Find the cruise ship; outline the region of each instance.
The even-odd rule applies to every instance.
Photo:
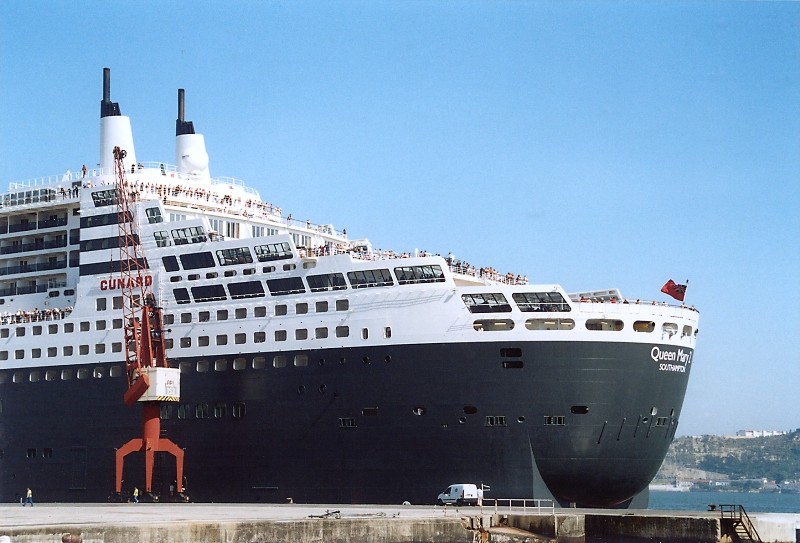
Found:
[[[110,71],[104,70],[98,166],[70,165],[66,174],[13,182],[0,199],[0,502],[17,501],[29,486],[38,502],[98,502],[114,495],[116,449],[141,432],[141,405],[125,406],[126,379],[122,292],[129,278],[122,274],[114,147],[126,150],[124,166],[131,199],[128,221],[135,225],[147,281],[163,314],[168,365],[180,370],[180,400],[160,404],[160,435],[179,445],[186,455],[179,486],[174,458],[156,453],[152,499],[170,500],[180,486],[197,502],[434,503],[440,490],[457,481],[487,485],[487,497],[552,499],[561,507],[646,507],[648,485],[660,466],[678,426],[698,332],[698,312],[692,307],[626,297],[616,288],[577,292],[430,253],[375,250],[366,237],[355,237],[331,224],[295,219],[235,177],[211,177],[204,139],[184,117],[184,92],[179,90],[174,163],[138,161],[130,120],[110,97]],[[125,462],[122,493],[144,487],[143,454],[132,453]]]

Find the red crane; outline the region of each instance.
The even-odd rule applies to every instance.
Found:
[[[184,451],[172,441],[160,436],[160,415],[162,402],[178,402],[180,398],[180,369],[168,367],[165,351],[162,314],[152,290],[152,276],[147,273],[137,226],[130,206],[131,194],[123,161],[126,155],[125,151],[115,146],[114,151],[116,175],[116,183],[123,307],[123,322],[128,386],[124,396],[124,403],[129,406],[137,402],[142,403],[142,436],[132,439],[116,450],[116,466],[115,489],[117,496],[121,495],[124,461],[126,455],[139,451],[145,452],[145,494],[157,499],[153,493],[152,484],[154,458],[155,452],[167,452],[176,458],[176,494],[183,497],[183,469]]]

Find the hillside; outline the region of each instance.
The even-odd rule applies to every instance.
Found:
[[[724,437],[709,435],[694,437],[683,437],[675,439],[671,445],[665,460],[653,483],[658,484],[691,484],[695,488],[715,488],[726,487],[739,490],[800,491],[800,428],[786,435],[756,438]]]

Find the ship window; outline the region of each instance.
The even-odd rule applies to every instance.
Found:
[[[502,362],[502,367],[505,369],[520,369],[524,367],[524,365],[523,361],[519,360],[507,360]]]
[[[123,300],[122,296],[114,296],[112,300],[112,305],[114,310],[121,310],[123,307]]]
[[[208,311],[200,311],[198,314],[198,321],[201,322],[208,322],[210,319],[210,312]]]
[[[384,328],[384,338],[388,339],[392,337],[392,331],[391,327],[388,326]]]
[[[514,329],[514,322],[509,319],[481,319],[473,322],[473,328],[477,331],[509,331]]]
[[[247,308],[238,308],[236,309],[235,310],[235,318],[238,319],[245,319],[247,316]]]
[[[287,361],[286,356],[282,355],[276,355],[273,359],[273,367],[277,368],[281,368],[286,367],[287,363]]]
[[[107,326],[107,324],[105,320],[99,320],[95,322],[95,329],[98,330],[105,330]]]
[[[164,348],[168,350],[173,348],[174,344],[174,342],[172,338],[168,338],[164,339]]]
[[[287,339],[287,331],[285,330],[276,330],[275,333],[275,341],[286,341]]]
[[[589,410],[589,406],[579,405],[573,405],[570,409],[571,414],[579,414],[581,415],[588,414]]]
[[[308,304],[306,303],[297,303],[296,306],[296,314],[307,314],[308,312]]]
[[[90,327],[90,323],[87,321],[83,321],[81,322],[80,323],[80,331],[89,331]]]
[[[470,415],[472,414],[476,414],[478,410],[475,406],[468,405],[463,407],[463,412],[466,414]]]
[[[198,274],[189,274],[186,278],[190,281],[196,281],[200,279],[200,275]],[[178,276],[174,276],[176,277],[171,277],[171,281],[176,282],[180,281],[182,277]]]
[[[656,426],[665,426],[668,424],[669,418],[670,417],[658,417],[656,420]]]
[[[254,343],[262,343],[266,342],[266,333],[264,332],[256,332],[254,333],[254,337],[253,339]]]
[[[442,270],[439,265],[424,265],[422,266],[414,266],[398,267],[394,269],[399,285],[425,283],[444,282],[445,278]]]
[[[209,250],[204,252],[192,253],[180,255],[181,264],[184,270],[191,270],[211,267],[215,267],[215,262],[212,254]]]
[[[297,354],[294,358],[294,366],[297,367],[307,367],[308,365],[308,356],[305,354]]]
[[[559,292],[529,292],[525,293],[513,293],[512,298],[522,312],[567,312],[571,311],[571,307]]]
[[[116,366],[111,366],[109,369],[109,376],[113,378],[122,376],[122,370],[120,366]]]
[[[156,244],[156,246],[161,248],[169,246],[170,240],[168,233],[165,231],[154,231],[154,237]],[[167,257],[170,258],[176,258],[174,257]]]
[[[554,416],[544,416],[544,425],[552,425],[561,426],[565,425],[565,416],[561,415],[562,416]]]
[[[160,212],[160,209],[156,207],[152,208],[148,208],[145,210],[148,220],[149,224],[155,224],[163,222],[164,220]]]
[[[361,335],[362,339],[364,340],[368,339],[369,335],[369,333],[368,328],[362,328]]]
[[[684,325],[682,331],[682,337],[691,336],[692,332],[692,327],[689,325]]]
[[[111,189],[109,190],[104,190],[96,191],[91,194],[94,204],[97,207],[116,205],[118,201],[117,197],[117,193],[116,189]]]
[[[286,305],[280,304],[275,306],[275,315],[278,316],[282,316],[287,315],[288,311],[288,306]]]
[[[296,329],[295,332],[295,339],[298,340],[304,340],[308,339],[308,330],[306,329]]]
[[[651,321],[635,321],[633,325],[633,329],[637,332],[645,332],[649,333],[654,331],[655,327],[655,322]]]
[[[252,363],[252,367],[255,371],[256,370],[264,369],[266,365],[266,358],[262,356],[257,356],[259,357],[254,357]]]
[[[262,273],[271,273],[275,271],[277,271],[276,270],[275,266],[266,266],[262,268]]]
[[[228,367],[228,363],[227,359],[217,359],[214,363],[214,367],[215,371],[227,371],[229,366]]]
[[[165,403],[160,405],[160,414],[159,418],[162,420],[169,420],[172,415],[172,405]]]
[[[190,313],[183,313],[180,315],[180,319],[181,323],[191,323],[192,321],[192,314]]]
[[[170,325],[174,324],[174,314],[164,314],[163,318],[164,322],[164,324]],[[121,321],[120,319],[120,324],[119,328],[121,328]],[[118,328],[115,323],[115,328]],[[116,319],[115,322],[116,324]]]
[[[42,326],[36,325],[37,326],[33,326],[33,335],[41,335],[42,333]]]
[[[323,312],[327,312],[328,310],[328,302],[326,301],[317,301],[315,307],[315,311],[318,313]]]
[[[55,347],[48,347],[47,352],[47,356],[50,357],[56,357],[57,355],[57,348]]]
[[[223,321],[228,319],[228,310],[219,310],[217,311],[216,320],[219,321]]]
[[[9,329],[7,328],[3,328],[1,329],[0,330],[0,338],[8,338],[9,336]]]
[[[83,344],[85,345],[79,345],[79,355],[88,355],[89,353],[89,345]]]
[[[624,327],[623,321],[616,319],[588,319],[585,324],[587,330],[596,331],[621,331]]]
[[[525,325],[528,330],[570,330],[574,329],[575,323],[573,319],[545,318],[547,319],[528,319],[525,321]]]
[[[341,300],[336,300],[336,311],[345,311],[349,310],[349,300],[345,299],[339,299]]]
[[[348,272],[347,276],[350,283],[353,288],[362,288],[371,287],[390,286],[395,285],[388,269],[376,269],[374,270],[361,270]]]
[[[253,262],[253,260],[249,250],[247,247],[242,247],[238,248],[216,250],[216,253],[219,264],[223,266],[243,264],[248,264]]]
[[[190,362],[181,362],[179,365],[179,369],[182,374],[189,373],[193,368],[193,364]]]
[[[33,348],[31,352],[32,356],[32,358],[41,358],[41,349],[39,348]]]
[[[166,272],[172,272],[179,271],[180,269],[176,256],[166,256],[161,258]]]
[[[337,326],[336,329],[336,337],[348,337],[349,335],[349,326]]]
[[[58,377],[58,371],[56,370],[47,370],[45,373],[45,380],[48,381],[55,381]]]
[[[15,359],[19,360],[24,358],[24,350],[20,349],[21,350],[15,350]]]
[[[191,289],[192,295],[196,303],[197,302],[206,302],[223,300],[227,300],[227,295],[223,286],[218,284],[216,285],[209,285],[193,287]]]
[[[73,347],[69,345],[65,346],[63,346],[62,350],[63,356],[72,356],[73,354]]]
[[[102,368],[94,368],[93,373],[93,377],[97,379],[101,379],[105,377],[105,370]]]
[[[227,335],[225,334],[220,334],[216,336],[216,345],[227,345]]]
[[[90,373],[89,369],[85,368],[79,368],[77,371],[77,378],[80,379],[87,379],[90,377]]]
[[[506,416],[486,416],[485,421],[485,426],[506,426]]]
[[[195,415],[197,419],[204,419],[209,418],[209,409],[208,404],[197,404],[195,408]]]
[[[233,359],[233,369],[238,371],[246,369],[247,363],[246,359],[241,357],[240,357]]]
[[[177,288],[172,290],[177,304],[187,304],[192,303],[188,291],[188,289],[184,288]]]
[[[311,275],[307,276],[308,283],[311,291],[313,292],[317,292],[346,289],[347,287],[343,274],[339,273],[330,273],[332,274]]]
[[[244,333],[236,333],[234,337],[235,341],[235,344],[245,344],[246,342],[246,334]]]
[[[197,226],[199,227],[190,227],[172,230],[171,233],[175,244],[179,245],[191,243],[201,243],[207,241],[207,238],[203,227]],[[183,264],[183,257],[180,258]],[[185,263],[183,268],[186,268]]]
[[[677,334],[678,328],[677,324],[669,322],[665,322],[662,326],[662,336],[667,335],[670,339],[673,335]]]
[[[255,246],[255,251],[258,262],[266,262],[276,260],[293,258],[293,256],[289,242],[281,242],[283,243],[268,244]]]
[[[234,403],[232,406],[232,417],[235,419],[239,419],[244,417],[246,413],[245,404],[243,403]]]
[[[48,334],[58,334],[58,325],[56,324],[52,324],[48,325]]]
[[[264,306],[255,306],[254,309],[254,316],[257,317],[265,317],[266,315],[266,307]]]
[[[178,406],[177,415],[179,419],[187,419],[191,411],[191,404],[182,404]]]
[[[288,278],[272,279],[268,279],[267,284],[271,294],[275,296],[295,294],[306,292],[301,277],[286,277]]]
[[[315,338],[318,339],[324,339],[328,337],[328,328],[326,327],[318,327],[320,328],[315,328]]]
[[[199,336],[198,339],[198,346],[202,347],[206,347],[210,345],[210,340],[209,336]]]
[[[191,347],[192,344],[191,337],[181,337],[179,343],[181,348],[187,348]]]
[[[105,344],[95,344],[95,354],[104,354],[106,350],[106,348]]]
[[[71,380],[73,377],[73,370],[71,369],[63,369],[61,372],[60,376],[61,380]]]
[[[0,351],[0,360],[8,360],[8,351]]]
[[[237,282],[228,284],[228,289],[232,298],[235,299],[261,297],[265,297],[265,292],[262,283],[259,281],[251,281],[249,282]]]
[[[25,336],[26,330],[24,327],[17,327],[16,330],[16,336],[19,337]]]
[[[118,353],[122,351],[122,343],[120,342],[113,342],[112,345],[112,352],[114,353]]]
[[[483,313],[506,312],[511,312],[511,307],[502,293],[477,293],[475,294],[466,294],[462,295],[462,300],[468,308],[471,313]]]
[[[353,428],[357,427],[357,425],[355,419],[351,417],[341,417],[343,418],[339,418],[339,427],[342,428]]]
[[[227,413],[227,404],[223,403],[218,403],[214,405],[213,414],[214,418],[222,418],[226,417]]]
[[[13,374],[12,381],[15,383],[20,383],[25,382],[26,378],[26,373],[21,371],[18,371]]]
[[[107,302],[106,298],[97,298],[96,301],[96,310],[99,311],[105,311],[107,308]]]
[[[199,373],[203,373],[208,372],[209,368],[209,364],[208,360],[200,360],[199,362],[198,360],[196,367],[196,371]]]

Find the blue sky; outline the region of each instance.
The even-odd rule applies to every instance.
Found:
[[[686,301],[701,311],[700,337],[678,434],[731,434],[740,429],[793,429],[799,427],[800,356],[796,343],[800,326],[800,184],[800,2],[528,2],[516,1],[170,2],[124,1],[90,2],[5,0],[0,7],[0,185],[97,163],[102,67],[112,68],[111,96],[132,119],[138,160],[173,162],[177,87],[186,88],[186,116],[206,138],[212,175],[239,176],[296,218],[345,227],[350,237],[367,236],[376,247],[449,253],[474,264],[527,275],[533,282],[560,283],[569,291],[618,288],[629,298],[668,300],[659,290],[667,279],[690,280]]]

